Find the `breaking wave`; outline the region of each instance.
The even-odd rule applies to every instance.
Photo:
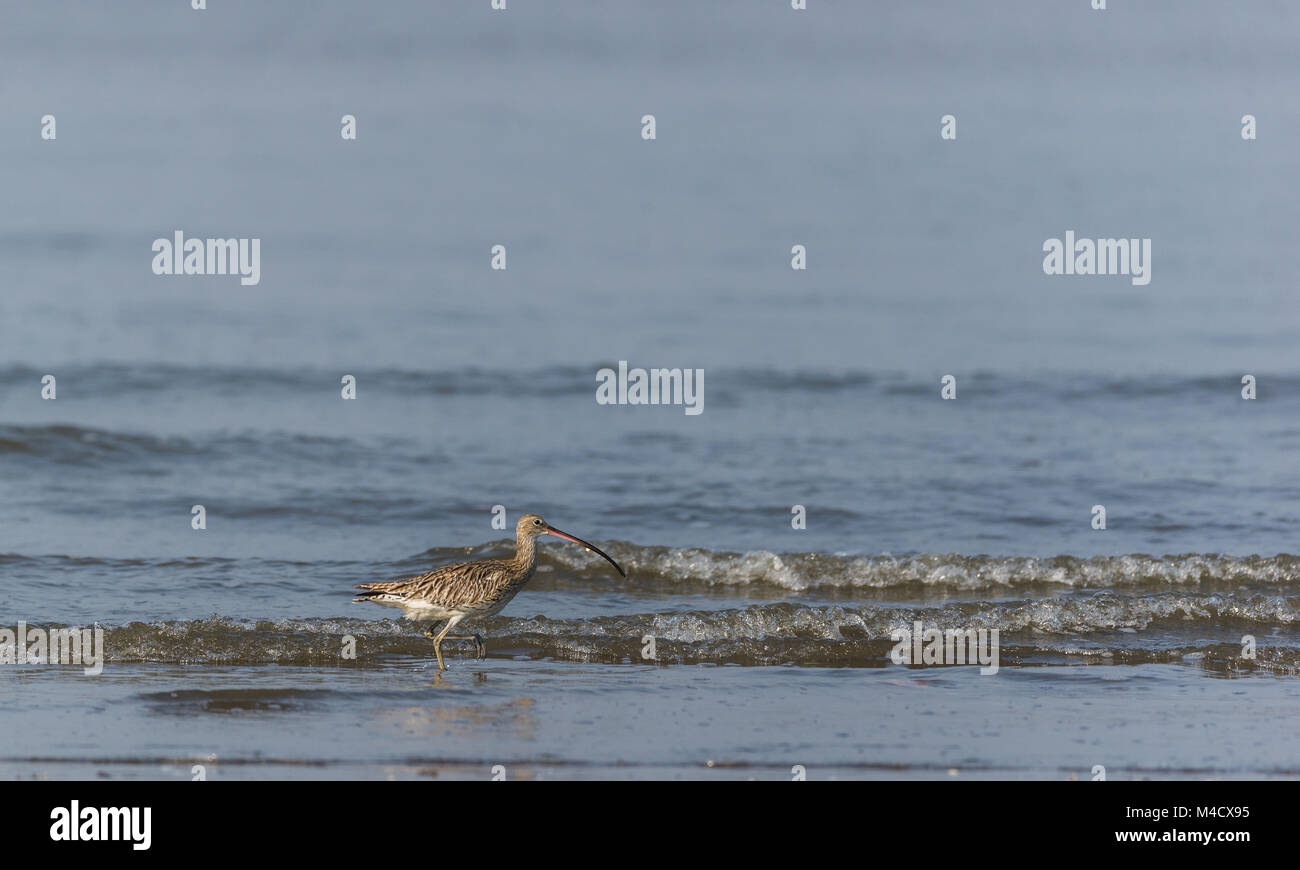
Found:
[[[655,638],[655,663],[760,666],[882,667],[888,665],[896,628],[998,629],[1002,665],[1191,663],[1217,670],[1300,673],[1300,596],[1169,594],[1127,597],[1102,592],[1086,598],[957,603],[931,607],[819,606],[779,603],[713,611],[663,612],[570,619],[497,617],[484,624],[490,656],[642,664],[647,635]],[[401,621],[353,619],[243,620],[217,615],[205,619],[104,626],[106,661],[223,665],[374,666],[394,657],[430,658],[432,646],[416,626]],[[1256,658],[1243,658],[1242,634],[1257,637]],[[452,658],[468,655],[471,645],[446,642]],[[344,653],[354,643],[355,659]]]
[[[884,589],[910,587],[961,590],[1011,590],[1045,585],[1083,589],[1132,588],[1183,588],[1253,584],[1300,584],[1300,558],[1283,554],[1275,556],[1177,555],[1165,556],[1131,555],[1084,558],[1061,556],[1046,558],[922,554],[902,557],[837,555],[810,553],[779,554],[763,551],[736,553],[634,546],[615,542],[607,545],[607,551],[625,567],[638,584],[667,586],[684,585],[715,586],[765,585],[791,591],[837,588]],[[581,550],[546,550],[544,560],[564,569],[598,573],[603,562]]]

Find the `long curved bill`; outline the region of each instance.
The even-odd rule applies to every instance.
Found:
[[[589,551],[594,552],[605,559],[618,571],[621,576],[626,577],[626,573],[610,556],[586,541],[558,530],[553,527],[548,526],[545,533],[582,546]]]

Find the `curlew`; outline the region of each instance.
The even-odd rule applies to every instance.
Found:
[[[424,632],[433,642],[440,672],[446,669],[440,649],[449,632],[462,621],[477,622],[490,618],[504,608],[532,577],[537,561],[536,538],[543,535],[551,535],[580,545],[604,558],[625,578],[627,574],[609,555],[589,543],[552,527],[537,515],[528,513],[517,522],[515,555],[509,559],[486,559],[448,565],[418,576],[397,581],[368,583],[355,587],[364,591],[353,603],[368,601],[402,609],[407,619],[419,622],[446,622],[445,627],[435,636],[432,625]],[[486,655],[486,646],[482,636],[476,632],[472,637],[462,636],[449,638],[455,640],[473,639],[480,659]]]

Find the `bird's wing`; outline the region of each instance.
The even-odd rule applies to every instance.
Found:
[[[362,597],[392,597],[403,598],[410,597],[418,592],[420,588],[429,583],[435,582],[443,576],[451,574],[462,567],[464,563],[459,563],[440,567],[424,574],[394,581],[383,581],[360,584],[354,588],[362,590]]]
[[[380,598],[391,600],[415,599],[443,606],[451,606],[472,602],[490,594],[491,590],[501,583],[505,565],[497,560],[482,560],[442,566],[424,574],[396,581],[374,582],[355,586],[363,592],[355,601]]]

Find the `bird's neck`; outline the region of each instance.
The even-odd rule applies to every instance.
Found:
[[[529,535],[519,535],[516,542],[516,551],[513,562],[521,569],[530,572],[535,567],[537,555],[536,550],[536,537]]]

